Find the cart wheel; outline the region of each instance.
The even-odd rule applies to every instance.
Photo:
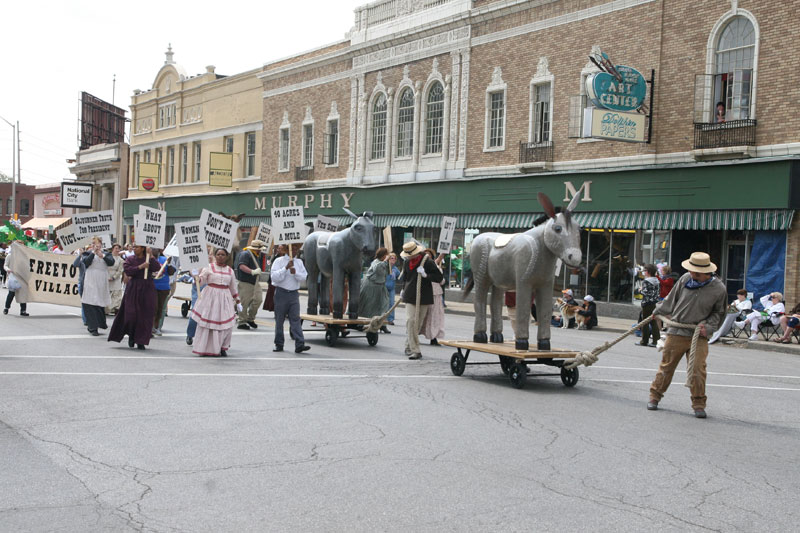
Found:
[[[338,335],[338,331],[334,329],[327,329],[325,333],[325,339],[328,345],[332,347],[336,344],[336,342]]]
[[[190,304],[187,302],[183,302],[181,306],[181,311],[182,317],[186,318],[188,315],[190,308]]]
[[[379,337],[378,333],[376,332],[369,332],[369,330],[366,334],[366,338],[369,345],[369,346],[373,346],[377,345]]]
[[[574,387],[577,383],[579,379],[579,371],[577,367],[572,369],[568,369],[564,367],[561,367],[561,379],[563,384],[568,387]]]
[[[465,369],[466,361],[463,355],[459,352],[454,352],[451,358],[450,365],[452,373],[457,376],[461,376]]]
[[[500,363],[501,368],[504,374],[507,375],[509,374],[511,364],[510,359],[509,357],[500,355],[499,357]]]
[[[527,376],[527,366],[523,363],[518,362],[510,365],[509,370],[509,376],[512,386],[518,389],[520,389],[524,387]]]

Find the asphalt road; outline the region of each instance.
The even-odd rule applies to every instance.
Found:
[[[410,362],[403,355],[403,309],[391,335],[381,335],[378,345],[370,348],[364,338],[345,339],[332,349],[318,332],[308,334],[309,352],[272,354],[271,313],[262,312],[258,331],[236,332],[228,359],[195,358],[184,342],[185,325],[175,302],[161,336],[143,352],[87,335],[77,309],[41,304],[29,304],[30,318],[19,318],[16,303],[8,316],[0,316],[0,531],[655,531],[793,531],[800,522],[799,430],[800,412],[800,373],[797,356],[714,346],[709,357],[708,420],[694,419],[681,371],[656,412],[644,409],[660,354],[626,339],[589,368],[582,368],[578,386],[567,389],[558,377],[531,378],[523,390],[513,389],[497,365],[468,366],[463,377],[453,376],[448,365],[453,349],[423,345],[423,360]],[[614,332],[554,330],[553,347],[586,350],[618,335]],[[450,315],[446,322],[448,338],[471,338],[472,318]],[[496,361],[473,354],[470,361]]]

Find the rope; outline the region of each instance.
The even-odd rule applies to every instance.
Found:
[[[590,366],[598,361],[600,354],[606,351],[650,322],[657,316],[655,315],[650,315],[614,340],[603,344],[589,351],[585,351],[581,352],[564,367],[568,369],[572,369],[581,365]],[[658,317],[669,327],[684,329],[693,329],[692,339],[687,362],[687,378],[685,386],[691,388],[694,377],[694,369],[697,345],[699,340],[701,326],[706,322],[701,322],[697,324],[686,324],[673,321],[662,316]]]
[[[367,326],[367,331],[373,333],[377,333],[384,324],[389,315],[397,308],[402,301],[402,299],[398,298],[392,307],[382,315],[372,317],[369,324]]]

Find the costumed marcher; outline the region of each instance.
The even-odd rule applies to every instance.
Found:
[[[201,356],[226,357],[231,344],[233,327],[235,323],[237,307],[241,305],[234,270],[228,266],[229,253],[223,248],[215,249],[213,262],[201,271],[198,277],[200,285],[205,285],[196,302],[191,312],[192,317],[197,324],[196,338],[193,344],[193,353]]]
[[[783,302],[783,295],[779,292],[773,292],[761,297],[760,302],[763,307],[763,311],[754,311],[748,314],[744,320],[735,322],[736,326],[746,330],[749,323],[751,334],[748,340],[753,341],[758,340],[758,334],[760,326],[762,322],[769,321],[776,326],[780,324],[780,318],[785,314],[785,306]]]
[[[94,237],[90,249],[81,256],[85,269],[81,299],[83,313],[86,318],[87,326],[89,333],[94,336],[100,336],[98,329],[107,329],[105,310],[111,303],[108,275],[108,268],[114,265],[114,259],[111,253],[104,253],[102,240],[98,237]]]
[[[444,328],[445,313],[444,300],[444,291],[443,286],[445,282],[442,269],[442,262],[445,254],[441,254],[434,259],[435,252],[429,248],[425,252],[433,262],[442,275],[442,280],[431,284],[433,297],[433,302],[422,324],[422,334],[429,340],[431,345],[438,346],[438,337],[442,337],[445,333]]]
[[[261,267],[262,261],[262,250],[267,247],[262,241],[255,239],[236,257],[235,270],[242,305],[242,309],[238,314],[237,327],[244,330],[255,329],[259,326],[255,322],[257,312],[263,300],[263,296],[258,276],[262,273]]]
[[[781,337],[774,339],[774,342],[785,344],[791,344],[791,337],[794,331],[800,324],[800,302],[794,306],[791,311],[780,318],[780,323],[783,333]]]
[[[124,261],[121,255],[121,245],[115,243],[112,245],[111,254],[115,264],[108,267],[108,278],[111,304],[106,308],[106,313],[111,315],[116,314],[122,301],[123,293],[123,265]]]
[[[78,292],[80,296],[82,296],[83,290],[83,282],[84,280],[86,267],[82,260],[83,254],[91,249],[91,245],[88,245],[83,248],[77,249],[73,252],[76,256],[73,262],[72,266],[77,267],[79,272],[78,283]],[[84,310],[81,307],[81,313],[82,321],[84,326],[88,325]]]
[[[401,256],[405,260],[402,275],[405,284],[402,294],[402,299],[405,304],[407,317],[406,322],[406,331],[405,354],[410,359],[418,359],[422,357],[419,344],[419,337],[421,326],[430,307],[434,301],[432,283],[442,282],[443,276],[432,260],[428,260],[424,247],[415,241],[409,241],[403,245]]]
[[[7,278],[6,282],[8,291],[3,312],[4,316],[8,314],[12,303],[15,298],[20,307],[20,316],[24,317],[28,317],[27,306],[27,289],[14,274],[13,270],[9,266],[11,263],[11,259],[13,252],[13,244],[7,249],[6,256],[6,261],[4,267],[7,274]],[[23,242],[19,241],[19,246],[24,246]]]
[[[5,288],[6,276],[6,272],[4,266],[8,250],[8,245],[4,242],[0,244],[0,283]]]
[[[292,251],[296,250],[290,257],[288,245],[282,244],[280,247],[281,257],[277,258],[270,269],[271,281],[276,287],[275,294],[275,335],[273,352],[283,352],[284,344],[284,334],[283,327],[285,319],[289,319],[291,337],[295,342],[295,353],[301,353],[309,350],[311,346],[305,345],[300,319],[300,305],[298,291],[301,283],[307,279],[307,271],[302,260],[295,257],[300,248],[299,244],[292,245]]]
[[[190,309],[194,308],[200,293],[206,285],[201,283],[198,276],[199,272],[193,269],[191,272],[192,279],[191,300]],[[196,333],[197,323],[193,318],[191,313],[189,313],[188,318],[186,344],[191,346],[193,344],[193,340]]]
[[[687,378],[690,385],[692,407],[696,418],[706,418],[705,410],[707,399],[705,392],[706,376],[706,362],[708,354],[708,338],[720,325],[724,317],[727,295],[726,287],[718,277],[714,276],[717,268],[705,252],[693,252],[689,259],[682,262],[682,267],[688,271],[678,281],[673,289],[664,300],[656,305],[654,315],[671,316],[672,321],[682,324],[700,324],[692,372]],[[647,406],[647,410],[657,410],[659,403],[670,384],[677,365],[684,356],[690,356],[694,328],[684,328],[668,327],[660,366],[650,388],[650,398]]]
[[[709,340],[709,344],[715,343],[723,336],[727,335],[736,321],[744,320],[752,309],[752,303],[747,297],[747,289],[739,289],[737,292],[737,298],[729,305],[725,319],[723,323],[720,327]]]
[[[387,309],[394,306],[396,295],[396,283],[401,273],[400,269],[396,266],[397,256],[395,253],[390,253],[388,258],[389,268],[386,279],[385,286],[388,293],[388,305]],[[387,318],[388,325],[394,325],[395,311],[393,308]]]
[[[389,264],[387,260],[389,253],[385,247],[381,247],[376,252],[375,257],[361,282],[359,300],[359,315],[369,318],[382,315],[389,306],[388,299],[388,295],[385,284],[389,270]],[[384,324],[379,330],[384,333],[389,333],[388,328]]]
[[[580,309],[577,310],[577,314],[584,317],[584,323],[578,328],[581,329],[590,330],[598,325],[596,306],[593,296],[589,295],[583,296],[583,303]]]
[[[264,303],[262,309],[266,311],[270,311],[274,312],[275,308],[274,302],[275,286],[272,282],[271,275],[271,269],[277,258],[281,256],[280,247],[276,247],[272,258],[268,262],[269,273],[268,286],[264,299]]]
[[[170,290],[170,276],[175,273],[175,268],[170,264],[172,258],[168,258],[163,254],[163,250],[153,249],[152,254],[156,256],[158,261],[161,266],[154,278],[154,284],[156,291],[156,302],[154,312],[154,316],[152,334],[157,337],[162,335],[161,327],[169,298]]]
[[[642,301],[641,299],[642,316],[641,314],[642,321],[652,314],[659,299],[659,294],[660,282],[657,273],[657,269],[655,265],[651,264],[645,264],[644,269],[645,276],[641,288]],[[642,334],[641,341],[637,343],[641,346],[646,346],[655,347],[660,338],[659,328],[654,320],[647,323],[642,329]],[[652,343],[649,342],[652,336]]]
[[[128,344],[131,348],[136,344],[138,349],[144,350],[151,340],[156,304],[156,293],[153,276],[160,270],[161,266],[157,259],[151,256],[148,263],[146,254],[147,250],[144,246],[135,246],[132,255],[126,259],[123,265],[125,274],[128,278],[125,288],[122,303],[110,329],[108,341],[120,342],[124,336],[128,335]],[[148,276],[145,280],[145,269],[147,269]]]

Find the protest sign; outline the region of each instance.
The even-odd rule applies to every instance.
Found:
[[[139,245],[163,249],[165,245],[166,224],[167,212],[142,205],[140,205],[139,214],[139,222],[138,233],[136,234],[137,244]]]
[[[265,244],[265,246],[270,246],[272,238],[272,227],[263,222],[260,222],[258,227],[253,240],[259,240]]]
[[[44,252],[15,243],[12,247],[8,266],[22,285],[19,294],[20,301],[48,303],[78,307],[82,306],[78,288],[79,267],[72,266],[76,257],[73,255]]]
[[[383,238],[384,246],[392,253],[393,249],[392,233],[391,226],[388,226],[383,229]]]
[[[76,214],[72,215],[72,225],[75,235],[79,238],[98,236],[106,234],[111,235],[114,231],[115,224],[113,210],[101,211]]]
[[[179,256],[179,250],[177,244],[177,235],[173,235],[169,242],[166,245],[163,251],[163,254],[168,257],[172,257]]]
[[[339,226],[339,222],[337,220],[330,217],[326,217],[322,215],[318,215],[314,222],[313,231],[325,231],[334,232],[338,231]]]
[[[227,218],[217,215],[206,209],[203,209],[200,220],[202,225],[207,243],[216,248],[225,248],[229,253],[232,251],[234,244],[237,244],[236,239],[239,223],[233,221]]]
[[[178,223],[174,224],[175,230],[176,245],[178,249],[181,268],[188,271],[195,270],[200,270],[208,266],[209,262],[206,238],[203,226],[199,220],[185,223]]]
[[[303,208],[299,206],[293,207],[283,207],[273,208],[271,212],[273,235],[276,244],[286,244],[301,243],[304,241],[309,229],[305,226],[304,219]]]
[[[63,251],[68,254],[79,248],[83,247],[91,242],[91,237],[79,237],[75,235],[73,224],[58,230],[58,239]]]
[[[449,253],[452,246],[452,243],[456,227],[457,219],[454,217],[443,216],[442,219],[442,225],[437,248],[437,253]]]

